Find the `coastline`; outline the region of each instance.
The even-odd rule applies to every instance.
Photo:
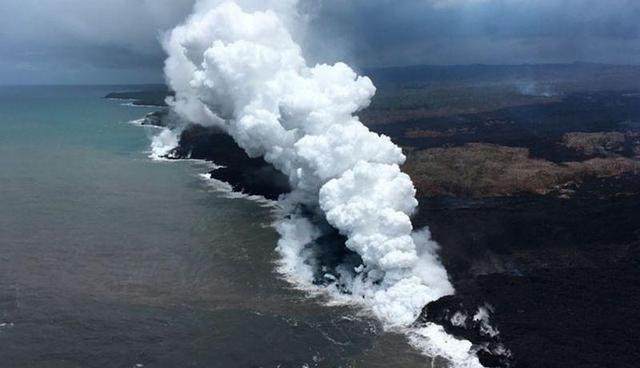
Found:
[[[627,306],[616,305],[608,292],[619,293],[636,288],[640,276],[637,265],[639,244],[633,221],[639,214],[638,174],[624,173],[611,176],[587,177],[569,186],[539,193],[515,192],[505,196],[421,195],[419,211],[412,219],[415,229],[428,225],[434,238],[441,246],[440,256],[451,276],[457,294],[427,304],[416,326],[435,322],[451,334],[476,343],[480,361],[487,366],[529,366],[544,362],[551,365],[557,362],[568,362],[587,350],[582,366],[596,366],[609,347],[599,336],[601,329],[620,340],[621,351],[632,349],[634,338],[621,320],[631,321],[632,326],[639,326],[633,311],[640,307],[640,300],[632,299]],[[218,131],[191,126],[173,154],[175,158],[196,158],[224,163],[225,168],[211,172],[213,178],[230,183],[233,189],[274,199],[287,188],[273,184],[272,167],[269,175],[258,175],[266,166],[263,160],[249,159],[230,138]],[[633,159],[634,152],[627,144],[623,151],[609,152],[609,145],[590,154],[555,146],[554,142],[540,144],[532,140],[532,155],[563,163],[565,157],[578,161],[615,158],[623,154]],[[414,146],[418,145],[463,144],[471,137],[467,128],[452,136],[412,136],[406,139],[392,124],[375,128]],[[464,314],[470,322],[482,307],[487,310],[487,325],[499,333],[493,336],[482,331],[482,320],[461,324],[453,317]],[[636,356],[622,353],[607,359],[622,367],[630,366]],[[490,124],[489,137],[502,129],[513,130],[512,123]],[[599,304],[599,309],[607,318],[589,317],[595,310],[593,304]],[[555,349],[547,350],[538,341],[554,341]],[[554,134],[559,137],[575,128],[571,124]],[[616,118],[622,121],[636,112],[624,112]],[[612,290],[605,290],[608,284],[620,285]],[[610,125],[604,128],[615,131],[620,128]],[[555,109],[553,105],[545,104],[545,109]],[[610,99],[609,95],[601,93],[602,99]],[[582,324],[570,324],[577,318]],[[601,124],[589,129],[603,129]],[[502,115],[512,114],[508,108]],[[568,102],[582,100],[579,96]],[[416,129],[410,124],[405,129]],[[555,336],[566,336],[558,341]]]

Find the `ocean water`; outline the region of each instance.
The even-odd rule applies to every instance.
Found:
[[[294,289],[275,272],[277,233],[270,227],[274,210],[251,200],[232,198],[211,188],[198,174],[208,171],[205,163],[189,161],[161,162],[148,159],[150,137],[158,131],[126,123],[155,109],[127,106],[121,102],[101,98],[116,89],[130,90],[136,87],[0,87],[0,367],[421,367],[430,365],[429,359],[412,350],[402,335],[383,332],[378,324],[351,307],[327,306],[322,299]]]

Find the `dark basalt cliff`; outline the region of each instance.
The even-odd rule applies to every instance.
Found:
[[[260,195],[268,199],[276,200],[281,194],[291,191],[285,175],[276,170],[261,158],[251,158],[236,144],[232,138],[217,128],[190,124],[181,131],[178,146],[165,156],[170,159],[196,159],[210,161],[221,167],[209,172],[212,178],[228,183],[237,191],[253,195]],[[146,115],[141,124],[169,128],[174,128],[178,125],[176,121],[178,118],[168,110],[161,110]]]
[[[190,125],[181,132],[178,146],[166,156],[172,159],[198,159],[210,161],[221,167],[210,172],[211,178],[229,183],[234,190],[248,194],[265,196],[265,198],[275,200],[282,194],[290,191],[287,177],[260,158],[251,158],[237,145],[231,137],[214,127],[204,127],[197,125]]]
[[[215,128],[190,125],[182,133],[180,137],[179,146],[168,155],[173,158],[186,158],[208,160],[222,167],[210,172],[212,178],[229,183],[235,190],[249,194],[260,195],[270,199],[277,199],[279,195],[290,191],[287,177],[275,169],[261,158],[251,158],[235,143],[231,137]]]

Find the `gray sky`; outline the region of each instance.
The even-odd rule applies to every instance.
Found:
[[[307,0],[302,4],[310,16],[310,37],[304,41],[309,58],[314,61],[345,60],[360,67],[373,66],[422,64],[461,64],[482,63],[491,64],[583,61],[628,64],[640,64],[640,1],[632,0]],[[162,81],[161,68],[164,56],[158,42],[160,32],[178,24],[190,11],[194,0],[0,0],[0,84],[77,83],[145,83]]]

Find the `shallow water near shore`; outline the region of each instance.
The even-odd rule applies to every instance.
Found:
[[[154,162],[146,154],[153,129],[124,124],[155,109],[127,106],[101,98],[115,87],[1,87],[0,92],[0,347],[0,363],[10,367],[422,367],[430,361],[409,347],[403,336],[385,332],[374,322],[349,307],[324,307],[322,302],[294,289],[275,272],[277,233],[269,226],[273,218],[272,209],[251,200],[228,198],[206,184],[198,175],[207,171],[207,164],[192,161]]]

